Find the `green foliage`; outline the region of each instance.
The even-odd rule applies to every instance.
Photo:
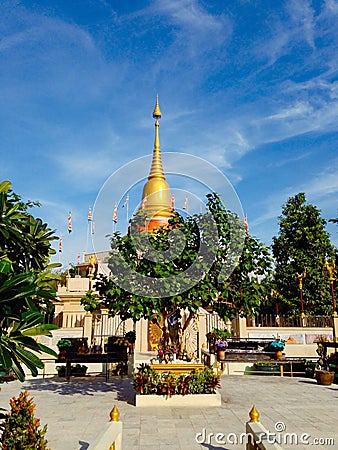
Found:
[[[99,309],[100,307],[100,301],[98,295],[93,292],[92,290],[88,290],[85,297],[81,298],[81,305],[84,306],[85,311],[92,312]]]
[[[2,450],[47,450],[47,441],[44,436],[45,436],[47,429],[47,424],[41,430],[40,425],[40,419],[35,418],[34,413],[35,405],[32,398],[28,398],[29,393],[26,391],[20,393],[18,398],[13,397],[10,401],[11,410],[1,425],[3,432],[1,438]]]
[[[124,335],[126,336],[124,336],[127,341],[131,344],[134,344],[136,341],[136,332],[134,331],[129,331]]]
[[[208,342],[213,342],[213,343],[217,340],[222,340],[226,341],[226,340],[231,338],[232,337],[232,333],[226,330],[216,329],[218,328],[212,328],[214,329],[210,332],[206,334],[206,335]]]
[[[278,294],[279,312],[291,315],[300,315],[300,300],[297,273],[302,274],[306,268],[306,277],[303,283],[303,298],[305,306],[305,313],[317,315],[332,313],[332,306],[330,288],[326,275],[323,270],[325,257],[335,259],[335,251],[330,241],[329,236],[325,229],[326,221],[322,218],[319,210],[314,206],[306,203],[305,193],[301,193],[289,198],[283,207],[279,222],[280,228],[278,237],[274,237],[272,248],[276,263],[275,274],[275,283]]]
[[[272,259],[267,248],[256,238],[245,232],[245,225],[240,221],[238,217],[225,209],[219,197],[215,194],[209,194],[208,197],[210,208],[217,222],[220,244],[216,262],[214,266],[217,277],[223,265],[227,265],[233,268],[228,278],[223,282],[217,284],[218,292],[218,299],[212,303],[213,308],[223,319],[227,318],[232,319],[238,315],[243,316],[253,315],[260,307],[262,300],[269,294],[270,288],[269,284],[267,280],[271,279],[272,273]],[[262,278],[266,282],[261,282]]]
[[[85,376],[86,373],[88,368],[87,366],[79,364],[71,364],[70,369],[70,375],[73,376]],[[66,375],[66,366],[62,365],[63,366],[56,366],[56,368],[55,368],[58,373],[58,376],[61,377],[65,377]]]
[[[220,379],[218,375],[213,372],[212,368],[208,367],[201,369],[194,370],[189,374],[185,374],[177,375],[169,370],[166,372],[158,373],[152,369],[146,364],[141,364],[133,378],[134,382],[134,388],[139,395],[163,395],[169,397],[173,395],[200,394],[214,394],[220,386]]]
[[[211,394],[216,392],[215,389],[220,387],[220,379],[218,375],[214,373],[212,367],[205,367],[204,369],[198,370],[194,370],[188,377],[188,393],[195,394]]]
[[[142,210],[131,223],[131,233],[123,237],[119,233],[115,233],[111,240],[112,256],[109,260],[109,266],[113,274],[118,272],[122,266],[133,271],[127,275],[133,292],[120,288],[115,277],[100,276],[94,287],[99,293],[102,304],[109,309],[112,315],[119,314],[123,320],[131,317],[134,321],[144,318],[158,323],[178,308],[186,309],[193,314],[201,307],[211,306],[224,318],[232,318],[238,314],[243,315],[250,314],[259,307],[262,298],[266,293],[266,286],[257,282],[257,277],[269,276],[271,269],[271,259],[266,248],[255,238],[246,234],[244,225],[236,215],[227,210],[218,194],[209,194],[207,204],[208,214],[193,215],[185,220],[176,213],[169,223],[171,228],[161,228],[150,233],[136,233],[144,224],[145,218]],[[150,294],[159,277],[165,283],[168,279],[168,296],[160,298]],[[177,277],[180,294],[171,294],[170,277]],[[148,277],[147,287],[142,286],[135,274]],[[197,270],[198,278],[192,283],[191,267]],[[228,279],[223,273],[228,274],[235,269]],[[204,257],[200,258],[201,248]],[[163,256],[158,256],[159,250]],[[209,220],[212,215],[213,222]]]
[[[0,183],[0,365],[7,370],[12,369],[17,377],[23,382],[25,376],[22,365],[27,366],[35,377],[38,373],[37,369],[44,366],[36,354],[47,353],[56,357],[56,353],[45,346],[36,342],[33,336],[44,335],[51,336],[50,330],[57,328],[56,326],[43,323],[43,311],[49,309],[51,299],[55,298],[56,276],[50,271],[58,265],[49,265],[50,256],[55,252],[51,246],[51,242],[56,238],[51,230],[40,219],[36,219],[27,211],[38,204],[31,202],[24,203],[18,195],[11,191],[11,185],[9,181]]]
[[[39,218],[35,218],[29,213],[29,209],[34,206],[40,206],[35,202],[23,202],[21,198],[11,190],[11,182],[5,181],[0,184],[0,259],[6,258],[12,262],[13,269],[16,273],[20,272],[33,270],[42,271],[47,267],[51,256],[55,251],[51,246],[51,241],[57,239],[52,230]]]
[[[61,338],[57,343],[57,347],[60,349],[65,349],[70,348],[72,344],[70,340],[65,338]]]
[[[134,388],[138,394],[145,395],[156,394],[159,380],[159,375],[147,364],[143,363],[137,368],[137,373],[133,376]]]

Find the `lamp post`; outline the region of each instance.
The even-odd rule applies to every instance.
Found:
[[[297,273],[297,276],[299,284],[299,292],[301,309],[301,313],[302,323],[304,322],[305,315],[304,310],[303,291],[303,281],[306,277],[306,268],[302,274]]]
[[[328,279],[330,283],[331,293],[333,308],[333,315],[337,315],[336,304],[335,298],[334,295],[334,284],[335,278],[334,276],[336,271],[334,259],[333,261],[332,259],[330,264],[326,258],[325,259],[324,266],[327,271],[328,277]]]

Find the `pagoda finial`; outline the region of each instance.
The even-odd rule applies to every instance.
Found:
[[[160,119],[162,116],[159,106],[158,98],[158,94],[156,97],[156,101],[155,106],[153,113],[153,118],[156,119]]]
[[[158,97],[157,94],[156,99],[155,107],[153,113],[153,117],[155,120],[155,134],[154,147],[153,158],[149,176],[148,180],[149,179],[154,177],[158,178],[165,179],[162,165],[160,149],[159,128],[159,120],[162,116],[159,106]]]

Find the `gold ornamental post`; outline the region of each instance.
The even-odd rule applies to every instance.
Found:
[[[328,275],[328,279],[330,284],[332,301],[333,307],[333,315],[337,315],[336,304],[335,298],[334,295],[334,285],[336,269],[334,259],[333,261],[332,259],[330,264],[326,258],[325,257],[324,267],[326,270]]]
[[[92,282],[94,275],[93,271],[94,271],[96,263],[96,260],[94,255],[91,255],[89,259],[88,268],[89,287],[89,290],[93,289],[92,288]]]
[[[296,273],[298,279],[299,285],[299,290],[301,309],[301,315],[303,319],[305,315],[304,310],[303,291],[303,281],[306,277],[306,268],[302,274]]]

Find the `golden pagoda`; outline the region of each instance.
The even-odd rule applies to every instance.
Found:
[[[167,182],[164,174],[161,157],[159,133],[159,120],[162,116],[159,106],[157,95],[153,116],[155,120],[155,137],[153,155],[149,176],[143,190],[142,201],[140,209],[144,210],[149,218],[148,225],[148,231],[151,231],[162,226],[166,226],[173,213],[172,207],[172,203],[169,184]]]

